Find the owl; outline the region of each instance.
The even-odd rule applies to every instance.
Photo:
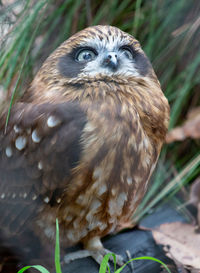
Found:
[[[58,218],[60,230],[60,241],[62,247],[69,247],[81,242],[84,250],[66,255],[66,262],[90,255],[99,263],[108,251],[103,246],[100,239],[109,234],[118,232],[124,227],[134,226],[131,220],[147,189],[148,182],[156,164],[167,130],[169,118],[169,105],[161,89],[159,82],[149,61],[137,40],[132,36],[113,26],[98,25],[87,28],[77,33],[64,42],[47,58],[22,98],[12,106],[8,124],[5,131],[6,118],[8,110],[5,104],[1,109],[0,120],[0,220],[1,233],[6,238],[14,237],[31,230],[42,243],[54,241],[55,237],[55,223]]]

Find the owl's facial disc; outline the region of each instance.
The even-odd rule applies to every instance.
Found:
[[[99,75],[112,76],[110,77],[116,76],[124,78],[134,76],[132,77],[142,76],[146,75],[151,66],[147,58],[141,49],[138,45],[135,47],[133,42],[135,38],[131,38],[127,34],[121,35],[124,33],[119,30],[118,35],[112,35],[109,33],[104,33],[104,38],[98,35],[91,37],[87,37],[78,44],[77,43],[73,45],[71,51],[60,58],[58,64],[58,68],[60,73],[67,78],[74,78],[81,77],[82,79],[85,77],[90,77],[92,78]]]
[[[97,58],[99,59],[99,66],[103,68],[107,68],[108,70],[115,71],[119,68],[119,54],[116,52],[107,52],[102,54],[102,57],[98,57],[98,55],[97,51],[92,48],[85,48],[78,50],[78,51],[76,55],[75,60],[81,64],[85,63],[86,64],[93,61]]]

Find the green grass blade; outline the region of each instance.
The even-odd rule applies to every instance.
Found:
[[[11,110],[14,99],[15,94],[21,77],[26,61],[27,57],[29,52],[34,39],[38,30],[43,17],[42,15],[39,19],[35,29],[29,43],[25,52],[25,55],[21,66],[20,69],[16,84],[12,95],[10,103],[6,120],[5,129],[5,133],[8,123]],[[46,3],[46,1],[43,1],[39,7],[41,9]],[[44,12],[43,13],[44,15]]]
[[[130,260],[124,265],[116,271],[115,272],[115,273],[119,273],[123,270],[126,265],[133,261],[138,260],[149,260],[154,261],[159,263],[166,269],[168,273],[172,273],[167,266],[167,265],[160,260],[153,257],[147,256],[142,256],[144,257],[140,257],[134,258]]]
[[[42,273],[51,273],[49,271],[42,266],[38,265],[34,265],[36,266],[26,266],[19,270],[18,273],[22,273],[28,269],[33,268],[37,270]]]
[[[60,263],[60,252],[59,237],[59,228],[58,219],[56,219],[56,239],[55,254],[55,261],[56,273],[62,273]]]
[[[102,261],[100,266],[99,273],[103,273],[107,272],[107,270],[106,272],[107,268],[109,273],[111,272],[109,267],[108,262],[111,256],[113,256],[114,262],[114,266],[116,270],[116,255],[113,253],[109,253],[105,255]]]
[[[147,256],[140,257],[134,258],[125,263],[123,266],[116,270],[116,255],[113,253],[109,253],[105,255],[102,261],[100,268],[99,273],[104,273],[108,272],[106,270],[108,269],[110,273],[110,269],[108,265],[109,260],[112,255],[114,260],[114,264],[115,270],[114,268],[114,273],[120,273],[125,267],[127,265],[131,262],[137,260],[149,260],[154,261],[159,263],[166,269],[168,273],[172,273],[171,272],[165,263],[158,259],[153,257]]]

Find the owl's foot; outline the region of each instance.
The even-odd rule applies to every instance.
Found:
[[[101,242],[99,237],[94,237],[89,240],[84,244],[85,248],[85,250],[75,251],[77,252],[67,254],[64,258],[64,262],[67,263],[69,263],[74,260],[91,256],[98,264],[102,264],[101,263],[105,255],[109,253],[113,253],[111,251],[104,248]],[[116,257],[116,263],[119,267],[120,266],[124,265],[124,262],[123,257],[117,254]],[[111,256],[110,259],[113,263],[114,261],[113,256]]]
[[[76,251],[68,254],[64,256],[64,261],[67,265],[68,264],[73,261],[78,259],[85,258],[91,256],[91,255],[90,251],[86,250],[79,250],[81,251]]]
[[[101,263],[103,259],[106,254],[113,253],[109,250],[104,248],[101,249],[97,251],[94,251],[92,255],[91,255],[97,263],[101,264]],[[116,260],[116,264],[119,266],[123,266],[124,264],[124,260],[122,256],[118,254],[115,254]],[[113,256],[110,256],[110,260],[114,263],[114,259]]]
[[[104,248],[97,250],[82,250],[67,254],[64,258],[64,262],[67,264],[77,259],[85,258],[88,257],[92,257],[98,264],[102,264],[101,263],[105,255],[109,253],[113,253],[109,250]],[[116,263],[118,266],[122,266],[124,265],[124,261],[122,256],[117,254],[115,254],[116,258]],[[114,261],[113,256],[111,256],[110,259],[113,263]]]

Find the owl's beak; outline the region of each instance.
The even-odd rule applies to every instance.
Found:
[[[114,71],[117,70],[118,64],[118,57],[116,52],[108,52],[105,57],[103,61],[103,66],[106,67],[107,67]]]

